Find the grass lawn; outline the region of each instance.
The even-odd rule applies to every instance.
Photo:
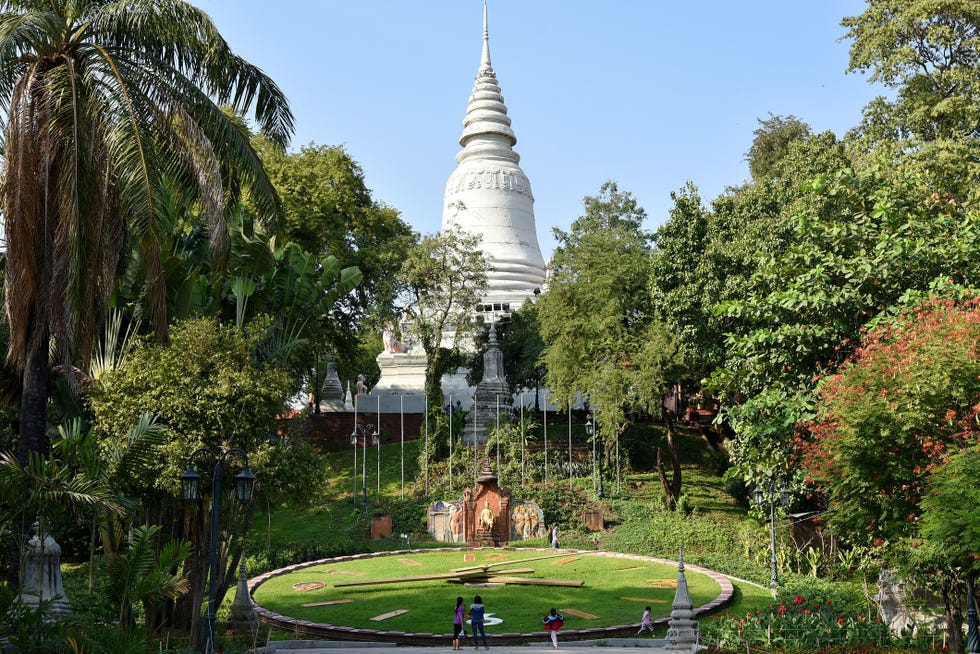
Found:
[[[551,551],[526,550],[510,551],[482,549],[391,556],[347,561],[312,567],[270,579],[255,590],[256,601],[269,610],[303,620],[361,628],[430,633],[449,633],[453,608],[456,596],[463,596],[467,607],[477,593],[482,596],[488,613],[504,622],[490,627],[491,632],[504,633],[541,631],[541,619],[553,606],[566,613],[566,629],[583,629],[637,623],[645,606],[650,604],[654,618],[669,615],[675,592],[677,573],[676,566],[637,560],[601,556],[570,551],[554,558],[514,563],[514,567],[533,567],[533,577],[583,580],[583,587],[512,585],[489,587],[470,587],[443,580],[336,588],[334,583],[449,572],[453,569],[483,563],[515,562],[550,555]],[[721,587],[709,577],[688,571],[686,576],[694,605],[701,605],[716,598]],[[370,619],[400,609],[408,612],[378,622]],[[325,606],[301,606],[333,600],[353,600]],[[302,591],[306,584],[322,587]]]

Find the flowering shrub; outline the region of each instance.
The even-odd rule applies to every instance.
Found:
[[[833,644],[864,644],[885,645],[889,643],[890,635],[887,626],[876,616],[869,616],[851,611],[842,611],[835,607],[831,601],[815,602],[801,595],[795,595],[791,599],[771,604],[764,610],[758,610],[741,615],[723,614],[701,622],[702,642],[722,648],[743,649],[747,646],[788,647],[799,645],[817,647]]]

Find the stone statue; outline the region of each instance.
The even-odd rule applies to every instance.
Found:
[[[36,522],[33,528],[35,533],[22,551],[22,571],[23,575],[19,598],[22,602],[33,610],[44,608],[43,621],[47,624],[61,621],[73,612],[64,590],[60,565],[61,548],[50,535],[40,533],[40,527]]]
[[[484,509],[480,512],[479,521],[480,527],[486,532],[490,532],[493,530],[494,522],[494,516],[489,506],[489,500],[486,500]]]
[[[452,541],[457,542],[460,540],[462,531],[463,513],[458,503],[452,503],[450,506],[450,511],[449,524]]]
[[[394,326],[390,321],[384,325],[383,332],[383,337],[384,353],[401,353],[405,352],[405,346],[396,339],[395,330]]]
[[[366,395],[368,388],[365,381],[365,375],[359,374],[357,378],[357,382],[356,386],[358,395]]]

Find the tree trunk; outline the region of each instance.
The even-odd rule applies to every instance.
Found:
[[[672,480],[668,481],[663,460],[661,448],[657,447],[657,465],[658,475],[663,488],[668,509],[672,511],[676,509],[682,487],[682,470],[676,446],[673,419],[668,416],[666,420],[667,432],[667,444],[672,466]]]
[[[962,629],[963,617],[960,605],[960,596],[950,579],[941,584],[941,593],[944,606],[944,613],[949,641],[948,642],[949,651],[961,654],[965,651],[965,644],[962,637]]]
[[[26,353],[25,368],[22,374],[22,392],[20,418],[20,429],[16,453],[17,461],[26,467],[31,453],[40,453],[45,454],[51,449],[47,433],[47,424],[46,415],[48,395],[48,337],[38,339],[41,344],[35,351]],[[35,314],[31,316],[32,331],[44,328],[39,325]],[[29,338],[28,343],[34,342],[35,338]]]
[[[47,454],[51,448],[47,433],[48,367],[48,340],[46,326],[38,320],[36,310],[31,313],[30,330],[33,335],[39,329],[44,331],[40,337],[29,336],[27,340],[29,349],[25,358],[25,367],[22,373],[22,390],[18,440],[15,454],[18,462],[26,467],[32,454]],[[29,539],[30,525],[26,522],[12,526],[15,532],[8,554],[7,581],[11,589],[18,589],[20,585],[20,546]],[[30,343],[39,342],[39,346],[31,350]]]

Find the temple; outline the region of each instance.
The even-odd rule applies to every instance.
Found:
[[[456,155],[457,167],[447,181],[444,197],[442,226],[444,230],[452,224],[481,237],[482,249],[490,263],[487,294],[478,310],[491,322],[519,307],[524,301],[540,290],[545,281],[545,266],[538,243],[533,207],[534,200],[529,180],[519,165],[520,155],[513,149],[517,141],[490,58],[487,8],[484,4],[483,44],[480,64],[463,123],[463,130],[458,143],[464,148]]]
[[[453,224],[481,238],[481,247],[490,264],[487,293],[475,310],[490,324],[504,318],[542,290],[546,277],[545,266],[538,243],[530,182],[519,165],[520,155],[513,149],[517,142],[490,58],[487,8],[484,4],[482,52],[480,63],[464,119],[459,143],[463,149],[456,155],[457,166],[446,184],[443,207],[443,230]],[[377,358],[382,377],[370,394],[382,396],[377,400],[380,411],[387,411],[397,397],[399,402],[420,410],[424,385],[424,354],[407,334],[406,343],[389,344],[390,338],[386,335],[384,351]],[[476,390],[466,383],[464,370],[443,378],[443,391],[468,410]]]

